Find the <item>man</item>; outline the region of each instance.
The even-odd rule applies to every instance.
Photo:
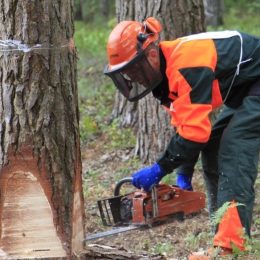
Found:
[[[168,110],[172,118],[171,122],[176,129],[177,134],[173,136],[165,152],[152,166],[142,169],[133,175],[133,185],[148,191],[165,176],[181,165],[195,161],[201,150],[204,155],[205,166],[210,166],[203,171],[209,181],[207,187],[217,194],[217,208],[229,202],[229,206],[219,224],[214,239],[214,247],[220,247],[223,254],[231,253],[234,247],[245,250],[245,235],[250,236],[250,230],[254,198],[254,185],[257,174],[257,168],[260,146],[260,40],[256,37],[234,31],[213,32],[198,34],[180,38],[173,41],[165,41],[159,42],[160,24],[155,18],[149,17],[142,23],[134,21],[124,21],[118,24],[111,33],[108,40],[107,49],[109,63],[104,72],[113,80],[115,85],[129,101],[136,101],[151,92]],[[212,127],[209,117],[210,113],[222,105],[226,105],[227,109]],[[199,259],[195,255],[190,259]]]

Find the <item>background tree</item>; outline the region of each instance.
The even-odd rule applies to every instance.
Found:
[[[100,9],[101,13],[104,18],[108,19],[109,15],[109,0],[100,0]]]
[[[127,18],[142,21],[147,17],[153,16],[159,19],[163,26],[162,39],[173,39],[180,36],[201,32],[205,30],[204,23],[203,5],[202,0],[191,1],[171,1],[167,0],[159,1],[151,1],[145,0],[135,1],[128,1],[118,0],[117,5],[120,11],[116,13],[124,14],[123,16],[119,16],[119,21]],[[119,94],[117,94],[114,110],[114,115],[121,115],[123,123],[126,117],[129,123],[135,126],[135,119],[138,119],[138,129],[136,150],[139,154],[143,162],[153,161],[157,158],[158,154],[165,149],[173,133],[173,129],[169,121],[169,116],[153,97],[151,94],[145,98],[139,101],[138,106],[125,101],[125,99]],[[137,108],[138,114],[135,113]],[[131,9],[127,8],[131,5]]]
[[[0,187],[1,237],[0,242],[1,256],[5,253],[4,258],[10,255],[15,259],[37,257],[69,257],[83,248],[84,230],[84,214],[82,188],[80,146],[78,121],[79,117],[77,95],[76,70],[76,55],[73,40],[73,33],[72,0],[20,1],[11,1],[5,0],[0,3],[0,63]]]
[[[83,0],[75,0],[74,3],[74,18],[77,20],[83,20],[83,12],[84,12],[83,8],[84,4],[83,6]]]
[[[74,3],[74,16],[76,20],[83,20],[86,22],[90,23],[94,21],[94,23],[107,22],[112,12],[113,15],[114,14],[114,10],[113,13],[111,10],[115,8],[115,1],[105,0],[101,0],[97,1],[95,0],[75,0]]]
[[[203,0],[204,4],[205,13],[206,19],[206,24],[210,26],[216,27],[222,25],[223,25],[224,7],[224,0]]]

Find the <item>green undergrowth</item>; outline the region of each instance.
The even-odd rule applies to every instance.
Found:
[[[150,249],[151,253],[155,254],[159,254],[167,256],[168,252],[174,251],[174,247],[171,241],[167,241],[167,242],[158,243],[154,246],[149,247],[152,249]]]
[[[203,243],[204,247],[208,244],[209,248],[211,246],[211,242],[213,238],[213,234],[212,233],[204,232],[200,232],[199,234],[189,233],[184,239],[184,241],[186,246],[189,251],[194,251],[198,250]],[[206,245],[205,242],[205,241],[207,241]]]
[[[260,37],[260,15],[259,17],[260,9],[260,2],[257,0],[253,0],[249,1],[245,0],[225,0],[224,17],[224,25],[216,28],[210,27],[206,29],[209,31],[216,29],[217,30],[239,30],[239,31],[255,35]]]
[[[104,149],[111,149],[133,147],[135,144],[135,138],[131,129],[126,129],[120,128],[117,120],[111,121],[111,115],[115,94],[115,88],[112,83],[112,81],[103,75],[103,70],[106,64],[106,42],[110,31],[115,24],[115,20],[111,20],[107,25],[101,25],[86,24],[82,22],[76,22],[75,27],[75,40],[78,52],[78,82],[79,98],[80,120],[80,133],[82,145],[89,144],[96,141],[101,135],[106,135],[109,141],[104,145]]]
[[[110,137],[110,141],[108,145],[107,143],[105,146],[107,148],[117,149],[121,148],[121,149],[133,147],[135,146],[135,143],[136,139],[131,128],[120,128],[119,125],[120,124],[118,119],[115,119],[109,126],[108,130],[107,128],[107,133]]]
[[[112,29],[115,22],[113,20],[106,25],[102,24],[94,24],[77,21],[75,23],[75,40],[78,51],[79,50],[80,54],[85,53],[89,55],[92,55],[96,57],[99,56],[104,56],[106,51],[105,47],[108,36],[111,29]]]

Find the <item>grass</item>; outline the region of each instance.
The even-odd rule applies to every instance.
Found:
[[[217,30],[222,30],[226,29],[233,30],[237,30],[258,36],[260,36],[260,29],[259,25],[260,21],[259,15],[260,9],[260,2],[258,1],[233,0],[228,0],[230,1],[225,1],[226,6],[224,16],[224,25],[217,28]],[[208,28],[208,30],[212,30],[212,28]]]
[[[123,129],[119,128],[118,121],[115,120],[111,122],[110,117],[113,106],[115,91],[112,81],[103,75],[103,69],[106,63],[105,46],[109,33],[115,22],[112,20],[106,26],[102,25],[96,26],[86,24],[82,22],[76,22],[75,27],[75,40],[78,52],[79,61],[78,62],[78,81],[80,112],[80,124],[81,140],[83,144],[88,144],[94,142],[98,137],[105,133],[110,141],[106,144],[104,148],[111,149],[133,147],[135,144],[135,138],[131,129]]]
[[[174,246],[172,245],[171,241],[169,241],[167,242],[159,243],[157,244],[153,247],[152,248],[151,252],[155,254],[160,254],[165,256],[169,255],[167,254],[174,250]]]
[[[190,251],[198,250],[201,244],[205,244],[205,241],[207,241],[207,243],[211,243],[212,239],[213,239],[213,235],[210,233],[206,232],[202,232],[197,235],[193,234],[194,233],[189,233],[189,235],[184,238],[184,240],[185,244]]]
[[[105,56],[105,51],[106,51],[105,47],[106,43],[112,24],[111,25],[111,26],[106,25],[106,26],[100,24],[100,25],[96,26],[92,24],[87,24],[83,22],[79,21],[78,20],[75,24],[75,39],[76,45],[81,54],[84,52],[85,54],[95,56],[95,57],[100,56]]]

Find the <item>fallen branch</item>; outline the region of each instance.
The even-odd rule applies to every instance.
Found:
[[[118,248],[104,245],[96,244],[89,244],[84,251],[80,253],[80,255],[76,258],[81,260],[86,259],[90,260],[95,259],[102,259],[106,260],[110,259],[117,260],[125,260],[129,259],[134,260],[143,260],[147,259],[156,260],[163,260],[167,259],[163,256],[159,254],[153,255],[143,254],[145,255],[138,255],[123,248]]]

